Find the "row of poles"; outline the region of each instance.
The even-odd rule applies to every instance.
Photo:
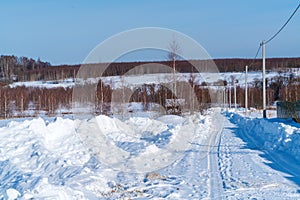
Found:
[[[266,60],[265,43],[266,45],[265,41],[262,41],[261,45],[262,47],[262,73],[263,91],[263,118],[265,118],[267,117],[266,108],[266,65],[265,58]],[[246,65],[245,68],[245,113],[247,116],[248,108],[248,65]],[[236,84],[238,83],[237,79],[234,79],[233,81],[234,93],[234,105],[235,111],[237,108],[237,103]],[[229,107],[231,108],[232,103],[231,98],[231,87],[229,90]],[[227,94],[224,89],[224,105],[226,104],[225,99],[227,99]]]
[[[285,27],[293,17],[296,13],[300,7],[300,2],[292,14],[279,30],[268,40],[267,41],[263,40],[261,44],[262,50],[262,72],[263,90],[263,118],[265,118],[267,117],[266,112],[266,72],[265,74],[266,66],[266,55],[265,48],[266,44],[273,40]],[[248,70],[248,66],[246,66],[246,79],[245,77],[246,84],[245,93],[246,91],[245,98],[245,111],[247,115],[248,107],[248,100],[247,98],[248,96],[247,91],[248,93],[247,83],[247,79],[248,73],[247,75]]]
[[[223,93],[223,104],[225,109],[226,106],[224,105],[229,105],[230,110],[232,107],[232,89],[230,85],[229,89],[224,88]],[[234,104],[233,102],[235,110],[237,109],[237,94],[236,85],[237,87],[236,83],[238,83],[238,80],[236,79],[233,80],[233,84],[234,100]],[[229,92],[229,96],[228,94]],[[227,102],[228,101],[230,102]]]

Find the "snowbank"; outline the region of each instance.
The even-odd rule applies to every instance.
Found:
[[[238,127],[242,127],[240,130],[255,143],[258,148],[267,149],[268,151],[279,152],[291,157],[299,161],[300,161],[300,125],[296,123],[291,120],[283,120],[275,118],[273,119],[251,118],[244,117],[238,114],[231,113],[226,114],[230,117],[232,122],[238,125]]]

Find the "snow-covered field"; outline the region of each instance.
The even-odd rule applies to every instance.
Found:
[[[105,83],[109,85],[114,89],[123,87],[128,86],[140,85],[145,83],[149,84],[168,83],[173,81],[173,74],[166,74],[163,73],[159,74],[147,74],[142,76],[140,75],[136,76],[130,75],[121,77],[117,76],[93,78],[87,80],[92,83],[97,83],[101,79]],[[53,88],[59,87],[72,88],[75,84],[72,78],[68,79],[55,81],[43,81],[21,82],[16,82],[8,86],[13,87],[21,86],[30,87]],[[235,73],[229,72],[227,73],[219,73],[218,75],[222,80],[226,80],[227,82],[231,83],[234,78],[238,80],[240,85],[243,86],[245,83],[245,73],[237,72]],[[248,82],[251,83],[256,79],[261,80],[262,76],[262,72],[249,72],[248,77]],[[188,81],[192,78],[190,73],[177,73],[176,76],[177,81]],[[211,75],[203,74],[193,74],[195,83],[200,84],[205,81],[203,77],[208,77]],[[291,69],[293,70],[290,72],[283,73],[280,75],[288,77],[291,73],[295,76],[300,76],[300,69]],[[266,74],[266,78],[272,78],[279,75],[278,72],[269,72]],[[211,74],[212,77],[215,77],[216,75]]]
[[[210,109],[205,115],[197,114],[184,117],[169,115],[154,118],[142,117],[134,117],[124,120],[103,116],[96,116],[90,119],[44,118],[10,120],[0,121],[0,199],[157,199],[300,199],[300,125],[290,120],[280,120],[276,118],[264,119],[253,117],[246,117],[234,112],[227,112],[221,113],[219,109]]]

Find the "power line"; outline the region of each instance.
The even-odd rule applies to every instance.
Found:
[[[250,66],[253,64],[257,57],[262,47],[263,56],[262,54],[263,60],[263,118],[266,118],[266,87],[265,68],[265,45],[274,39],[285,27],[293,17],[300,7],[300,2],[292,14],[279,30],[269,39],[266,42],[264,41],[260,44],[255,56],[252,60],[251,64],[249,66]],[[245,104],[246,106],[247,96],[247,92],[245,94]],[[245,66],[246,68],[246,75],[248,70],[247,71],[248,66]],[[247,80],[247,78],[245,74],[245,80],[246,82]],[[239,78],[239,79],[241,78],[243,74],[241,74]],[[247,86],[247,84],[245,81],[245,86],[246,88]],[[247,105],[245,108],[247,113]],[[234,85],[235,87],[235,83],[234,81]],[[245,90],[246,92],[247,90],[247,88]]]
[[[300,7],[300,2],[299,4],[292,14],[284,24],[271,38],[265,42],[265,44],[269,43],[271,41],[282,31],[292,18]]]
[[[290,21],[296,13],[300,7],[300,2],[292,14],[279,30],[269,39],[264,43],[266,44],[273,40],[285,27]],[[261,49],[262,45],[262,42],[259,46],[255,56],[252,60],[252,62],[247,66],[251,67],[252,63],[253,65]],[[239,78],[239,79],[241,78],[243,74],[241,74]]]
[[[290,21],[296,13],[300,7],[300,2],[292,14],[279,30],[269,39],[265,42],[263,43],[266,44],[273,40],[285,27]],[[251,65],[253,65],[261,49],[262,45],[262,43],[261,43],[258,48],[255,56],[252,60],[250,64],[247,66],[251,67]],[[235,80],[237,80],[242,79],[240,78],[244,75],[243,73],[239,76],[240,77]]]
[[[252,63],[253,65],[261,49],[261,44],[260,44],[254,57],[251,62],[248,66],[251,67]],[[239,76],[240,77],[236,79],[238,80],[242,79],[241,78],[244,74],[245,73],[240,73],[242,74]]]
[[[250,67],[255,61],[261,49],[261,46],[263,45],[260,44],[257,51],[255,56],[252,60],[252,61],[248,66]]]

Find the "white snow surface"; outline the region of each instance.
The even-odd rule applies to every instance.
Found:
[[[20,119],[0,122],[0,199],[300,199],[300,125],[290,120],[248,118],[233,112],[220,113],[218,108],[209,111],[204,115],[198,114],[183,117],[168,115],[153,119],[145,117],[131,117],[125,121],[105,116],[97,116],[90,120],[76,119],[50,118]],[[170,146],[179,139],[184,142],[186,135],[189,145],[185,145],[180,157],[166,166],[146,171],[133,170],[125,171],[108,165],[95,154],[95,146],[88,146],[82,135],[78,134],[79,125],[83,122],[87,124],[95,122],[108,140],[130,156],[125,162],[138,155],[152,155],[154,152],[159,160],[161,153],[171,149]],[[94,136],[90,139],[97,141],[97,134],[91,132],[88,136]],[[112,149],[106,149],[107,155],[113,155]],[[192,138],[187,137],[192,131]]]
[[[125,87],[134,87],[140,85],[147,84],[170,83],[174,80],[173,74],[163,73],[159,73],[155,74],[135,75],[113,76],[93,78],[90,78],[84,81],[80,79],[76,79],[76,84],[87,83],[98,83],[99,80],[101,80],[108,85],[109,85],[114,89]],[[241,87],[243,87],[245,83],[245,72],[222,72],[224,73],[215,74],[197,73],[193,74],[194,82],[200,84],[205,81],[210,82],[209,77],[212,78],[218,75],[221,79],[231,83],[234,78],[238,80]],[[9,87],[13,88],[19,86],[31,87],[50,88],[64,87],[65,88],[72,88],[75,84],[74,80],[71,78],[67,79],[50,81],[43,81],[21,82],[16,82],[9,85]],[[270,79],[276,76],[283,76],[287,77],[292,74],[295,76],[300,76],[300,69],[292,69],[288,72],[279,74],[278,72],[268,72],[265,77]],[[262,72],[258,71],[250,71],[248,74],[248,82],[252,84],[255,79],[262,80]],[[191,78],[192,73],[176,73],[176,81],[184,81],[188,82]],[[203,80],[205,76],[207,80]]]

